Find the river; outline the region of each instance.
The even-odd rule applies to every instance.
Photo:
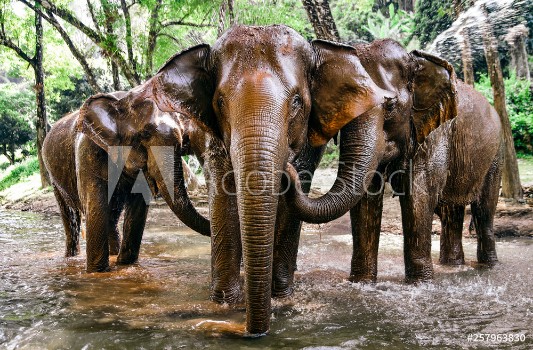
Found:
[[[210,249],[209,239],[184,228],[151,223],[144,234],[139,263],[133,266],[114,268],[109,273],[89,274],[84,273],[84,255],[66,260],[63,256],[64,234],[59,217],[25,212],[0,211],[0,348],[13,349],[217,349],[221,348],[236,349],[354,349],[501,348],[528,349],[533,348],[533,240],[529,238],[508,238],[498,240],[497,249],[501,263],[491,270],[474,265],[476,244],[475,239],[464,239],[464,248],[467,265],[460,267],[445,267],[435,264],[435,281],[415,286],[403,284],[402,235],[382,234],[380,243],[378,284],[369,285],[347,283],[351,251],[351,235],[344,232],[326,235],[312,225],[302,232],[294,296],[282,300],[274,300],[270,335],[259,339],[242,339],[203,330],[198,324],[205,320],[244,322],[244,306],[217,305],[209,301]],[[504,342],[481,340],[479,334],[511,334],[522,339]],[[438,236],[433,236],[433,260],[438,261]]]

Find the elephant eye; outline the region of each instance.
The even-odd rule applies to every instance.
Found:
[[[292,103],[292,109],[296,111],[303,107],[303,101],[300,95],[296,94],[293,98]]]
[[[147,139],[149,138],[151,134],[149,130],[143,130],[140,135],[142,139]]]
[[[220,109],[222,109],[224,105],[224,100],[222,96],[219,96],[217,100],[217,107]]]

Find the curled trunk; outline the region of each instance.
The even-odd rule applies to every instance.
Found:
[[[378,165],[384,148],[382,107],[379,106],[358,117],[345,126],[341,131],[340,151],[338,173],[335,181],[328,193],[319,198],[312,199],[306,196],[299,188],[298,177],[293,168],[289,173],[292,181],[296,183],[297,188],[289,193],[289,201],[294,207],[300,218],[304,221],[312,223],[321,223],[333,220],[343,215],[353,207],[364,195]]]
[[[192,229],[205,236],[210,236],[210,222],[200,214],[195,208],[188,195],[184,180],[182,160],[178,152],[172,152],[166,155],[164,151],[158,151],[156,147],[152,147],[150,151],[148,165],[152,177],[155,179],[159,192],[175,214],[183,223]],[[172,193],[167,189],[170,187],[174,188]],[[166,159],[173,156],[173,159]]]

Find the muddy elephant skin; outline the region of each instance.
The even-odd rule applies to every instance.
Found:
[[[118,254],[117,264],[130,264],[137,260],[148,209],[150,194],[161,194],[174,212],[185,224],[205,235],[210,235],[209,222],[198,213],[190,201],[184,183],[181,159],[182,126],[178,114],[161,112],[152,100],[142,93],[142,98],[137,98],[143,87],[130,91],[96,95],[88,99],[80,110],[65,116],[56,122],[46,137],[43,148],[44,159],[60,209],[66,236],[66,257],[79,254],[79,239],[81,220],[85,217],[87,246],[87,272],[109,271],[109,254]],[[121,212],[125,210],[122,243],[119,238],[118,223]]]
[[[318,223],[333,220],[350,210],[354,246],[350,277],[350,281],[375,281],[377,274],[377,256],[383,199],[384,180],[390,181],[401,202],[406,282],[429,281],[433,276],[431,254],[431,225],[434,211],[441,216],[442,222],[441,249],[440,262],[444,264],[464,264],[461,237],[465,206],[470,203],[478,237],[478,262],[492,264],[497,261],[492,228],[500,181],[501,147],[500,141],[501,127],[498,115],[483,96],[456,78],[452,67],[444,60],[416,50],[408,54],[397,42],[390,40],[379,40],[370,44],[360,45],[351,48],[330,43],[321,43],[330,52],[322,58],[340,67],[338,75],[327,71],[328,81],[337,81],[324,97],[334,101],[328,111],[320,111],[311,118],[310,125],[316,126],[308,132],[315,145],[325,142],[341,128],[340,164],[337,178],[330,192],[318,199],[310,199],[300,193],[294,197],[292,203],[303,220]],[[372,90],[354,89],[344,72],[359,64],[364,68],[364,73],[389,94],[385,103],[356,118],[352,102],[361,95],[374,94]],[[346,120],[339,123],[339,115],[347,115]]]
[[[210,217],[212,237],[212,299],[221,302],[233,302],[239,299],[241,253],[244,261],[244,296],[247,311],[246,332],[252,335],[265,334],[269,329],[271,314],[271,295],[289,295],[295,266],[300,222],[291,215],[284,198],[283,173],[288,162],[306,174],[301,177],[310,179],[320,158],[323,147],[313,148],[307,143],[307,129],[312,106],[320,106],[323,101],[312,102],[310,91],[315,71],[320,68],[319,52],[299,34],[286,26],[253,27],[248,26],[234,26],[219,38],[213,46],[201,45],[182,52],[171,59],[154,78],[153,88],[158,106],[165,111],[176,111],[189,115],[205,130],[205,149],[201,155],[209,187]],[[359,114],[384,102],[383,95],[361,96]],[[375,84],[369,79],[359,83],[364,86]]]

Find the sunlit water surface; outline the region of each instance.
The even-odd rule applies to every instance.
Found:
[[[209,239],[182,228],[149,226],[143,240],[140,262],[135,266],[117,268],[102,274],[85,274],[83,256],[67,259],[63,258],[64,235],[59,217],[27,213],[0,211],[0,348],[15,349],[101,349],[162,349],[249,348],[366,349],[485,348],[531,349],[533,345],[533,241],[527,238],[499,240],[497,248],[501,264],[492,269],[474,268],[476,241],[471,239],[464,239],[467,266],[450,268],[435,265],[435,282],[416,286],[403,284],[402,236],[382,235],[380,244],[379,281],[376,285],[353,284],[344,280],[348,274],[351,251],[351,235],[344,233],[326,235],[309,229],[302,233],[294,296],[273,302],[272,328],[269,336],[252,340],[207,333],[196,325],[205,320],[244,322],[244,306],[220,306],[209,301],[210,249]],[[524,333],[527,340],[511,343],[483,342],[468,342],[468,333]],[[433,259],[438,262],[438,237],[433,237]]]

